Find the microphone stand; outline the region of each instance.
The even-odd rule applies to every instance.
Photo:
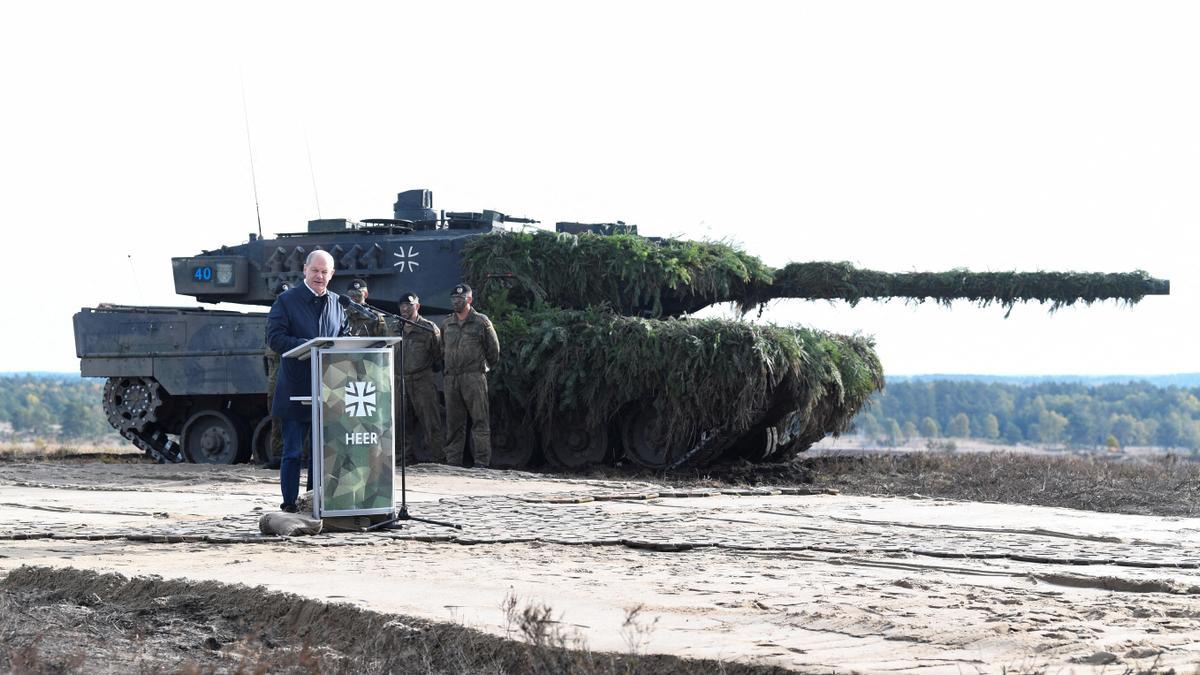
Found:
[[[401,408],[400,420],[401,488],[401,502],[399,510],[393,512],[393,517],[388,520],[367,527],[367,531],[379,529],[401,529],[398,521],[414,521],[462,530],[462,525],[458,524],[416,517],[409,514],[406,503],[406,460],[407,454],[405,447],[407,440],[406,422],[408,405],[404,372],[405,357],[404,338],[404,323],[430,332],[434,331],[415,322],[400,316],[388,314],[401,322],[399,350]]]
[[[418,323],[405,318],[399,315],[388,312],[369,304],[360,305],[360,306],[378,315],[389,317],[403,323],[413,326],[413,327],[430,333],[434,333],[434,330]]]

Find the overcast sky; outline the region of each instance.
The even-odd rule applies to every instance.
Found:
[[[879,270],[1143,270],[1172,281],[1172,293],[1129,308],[1109,303],[1050,314],[1040,306],[980,309],[961,302],[951,307],[782,301],[768,307],[764,320],[875,335],[887,373],[1083,374],[1200,372],[1197,251],[1200,243],[1200,4],[1184,2],[603,2],[605,3],[7,2],[0,9],[0,198],[10,259],[0,371],[77,371],[71,317],[78,308],[103,303],[191,305],[173,292],[168,258],[244,241],[256,226],[247,121],[265,233],[300,230],[309,218],[388,218],[397,191],[432,188],[437,209],[499,211],[543,220],[632,221],[644,234],[732,240],[776,267],[793,260],[845,260]]]

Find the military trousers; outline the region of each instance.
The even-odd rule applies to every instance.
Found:
[[[445,463],[445,441],[441,408],[438,402],[438,395],[435,376],[432,370],[428,369],[403,377],[404,395],[396,398],[400,402],[395,421],[398,426],[402,418],[406,426],[406,431],[402,450],[407,464],[416,463],[414,436],[418,429],[422,432],[426,449],[432,456],[432,461]],[[398,385],[395,394],[401,393]]]
[[[456,375],[445,375],[443,383],[447,418],[447,439],[445,454],[447,463],[456,466],[462,466],[466,437],[466,426],[469,419],[472,425],[473,453],[476,467],[489,467],[491,458],[490,425],[487,379],[485,373],[465,373]]]

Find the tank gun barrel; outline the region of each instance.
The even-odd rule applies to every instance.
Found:
[[[676,316],[719,303],[734,302],[747,311],[775,299],[845,300],[853,305],[864,299],[903,298],[917,303],[932,300],[946,305],[959,298],[986,306],[994,303],[1009,308],[1019,302],[1051,303],[1051,311],[1073,304],[1112,300],[1135,304],[1148,295],[1169,295],[1169,281],[1152,277],[1142,270],[1126,273],[1036,272],[972,272],[961,268],[947,271],[892,273],[858,268],[847,262],[804,262],[773,269],[754,256],[720,243],[648,239],[635,236],[536,232],[490,234],[476,238],[464,250],[464,271],[467,279],[483,291],[503,288],[509,301],[524,307],[540,303],[580,309],[604,303],[623,313],[653,316]]]
[[[499,216],[499,221],[505,223],[528,224],[539,224],[541,221],[532,218],[511,216],[501,213]]]
[[[1010,308],[1016,303],[1034,301],[1051,304],[1051,311],[1081,302],[1088,305],[1101,300],[1116,300],[1134,304],[1148,295],[1169,295],[1170,281],[1156,278],[1141,270],[1125,273],[1037,272],[972,272],[963,268],[940,272],[914,272],[892,273],[858,268],[847,262],[809,262],[790,264],[774,272],[772,283],[755,286],[740,303],[745,309],[776,298],[844,300],[853,305],[863,299],[903,298],[917,302],[929,300],[945,304],[957,299],[971,300],[984,307],[994,303]]]

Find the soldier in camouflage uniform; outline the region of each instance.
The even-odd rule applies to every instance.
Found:
[[[267,406],[268,414],[271,418],[271,425],[269,437],[269,450],[270,454],[265,468],[275,470],[279,469],[282,456],[282,423],[280,419],[272,415],[272,406],[278,375],[280,356],[267,345],[265,352],[265,364],[267,376]],[[283,281],[272,291],[275,297],[291,288],[289,283]]]
[[[404,440],[404,462],[413,465],[417,460],[411,435],[415,429],[412,421],[419,425],[424,437],[425,445],[432,455],[433,461],[445,463],[443,426],[439,404],[435,372],[441,369],[442,353],[441,331],[434,323],[419,314],[420,305],[418,295],[406,292],[399,297],[398,302],[400,316],[419,325],[398,322],[402,327],[403,347],[403,382],[398,371],[395,391],[400,392],[403,384],[404,398],[397,397],[396,421],[403,415],[408,431]],[[399,369],[399,354],[394,362]],[[398,326],[395,334],[401,334]]]
[[[457,467],[462,465],[465,441],[465,429],[469,418],[472,425],[475,467],[489,467],[491,456],[489,407],[486,372],[499,361],[499,341],[495,330],[489,318],[470,307],[473,300],[472,288],[465,284],[457,284],[452,291],[451,302],[454,313],[445,319],[442,326],[444,374],[444,393],[446,403],[448,438],[445,448],[446,462]]]
[[[377,314],[374,319],[367,319],[354,312],[347,312],[350,329],[350,335],[357,337],[378,337],[388,335],[388,328],[382,316]],[[367,281],[357,277],[350,284],[346,292],[347,297],[357,304],[365,306],[368,295]]]

